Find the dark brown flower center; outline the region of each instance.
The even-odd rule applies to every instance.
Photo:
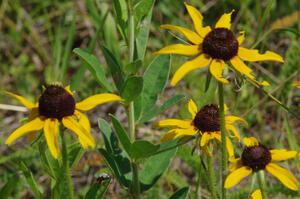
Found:
[[[62,87],[57,85],[49,85],[51,86],[47,86],[45,90],[39,99],[39,104],[38,108],[39,110],[39,114],[48,118],[55,118],[61,120],[63,117],[73,115],[75,110],[75,101],[72,95]]]
[[[212,104],[211,105],[207,105],[201,108],[199,112],[196,115],[193,121],[194,126],[199,130],[203,132],[210,132],[219,131],[220,129],[219,109],[216,105]]]
[[[233,33],[229,30],[225,28],[218,28],[214,29],[209,33],[204,38],[202,46],[203,52],[209,55],[214,59],[221,59],[225,61],[229,60],[233,57],[237,55],[238,49],[238,42]]]
[[[265,169],[266,165],[271,162],[271,154],[269,150],[264,146],[260,144],[257,146],[247,147],[243,150],[241,159],[244,166],[247,166],[251,168],[255,172],[260,170]]]

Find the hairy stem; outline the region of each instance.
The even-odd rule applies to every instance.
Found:
[[[262,195],[262,199],[267,199],[265,191],[265,182],[264,173],[262,169],[261,171],[260,171],[257,173],[259,185]]]
[[[212,199],[216,199],[216,193],[215,178],[215,174],[213,164],[214,162],[212,156],[209,156],[209,154],[207,159],[208,163],[208,167],[209,177],[210,185],[211,197]]]

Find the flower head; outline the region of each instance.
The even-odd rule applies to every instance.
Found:
[[[244,143],[245,147],[240,158],[235,158],[233,152],[230,156],[229,160],[232,164],[230,168],[231,172],[227,177],[225,181],[225,188],[231,188],[237,184],[243,179],[253,173],[261,170],[265,170],[275,177],[280,181],[288,188],[292,190],[298,190],[299,186],[297,181],[293,174],[286,169],[278,165],[277,162],[297,157],[299,152],[295,151],[290,151],[283,149],[276,149],[270,150],[266,147],[260,143],[253,137],[249,138],[244,138]]]
[[[237,38],[231,30],[231,16],[233,12],[223,14],[216,24],[214,28],[207,26],[204,27],[202,23],[203,17],[201,13],[196,8],[185,3],[186,8],[194,24],[195,31],[183,27],[171,25],[162,25],[161,28],[174,31],[184,35],[189,42],[189,45],[181,44],[175,44],[167,46],[159,50],[156,54],[177,54],[195,57],[194,59],[183,64],[175,73],[171,81],[171,85],[176,85],[183,77],[193,70],[202,68],[208,66],[211,74],[219,81],[223,83],[228,83],[228,80],[224,78],[222,74],[225,67],[225,62],[229,61],[233,69],[242,75],[246,76],[251,81],[259,85],[267,86],[268,82],[264,81],[261,83],[257,82],[254,75],[252,74],[252,70],[243,61],[271,61],[284,62],[281,56],[273,52],[268,51],[262,54],[259,53],[258,50],[248,49],[241,46],[244,40],[244,32],[241,32]]]
[[[193,118],[185,120],[175,119],[170,119],[162,120],[158,122],[158,126],[163,127],[171,127],[171,130],[167,133],[166,133],[162,139],[164,141],[186,136],[200,136],[200,146],[205,149],[209,142],[213,140],[221,141],[220,123],[219,112],[219,108],[217,105],[211,104],[203,106],[199,111],[197,106],[193,100],[190,100],[188,104],[188,110]],[[247,125],[246,121],[236,116],[225,115],[225,126],[227,131],[231,136],[236,137],[239,141],[240,137],[238,131],[234,125],[235,122],[240,122]],[[229,138],[227,136],[227,150],[229,151],[233,150],[232,148],[232,144]]]
[[[56,84],[47,86],[39,98],[36,104],[33,103],[21,96],[6,91],[8,95],[16,99],[30,110],[29,119],[28,123],[25,124],[17,129],[6,139],[5,143],[9,145],[17,139],[27,134],[43,129],[45,138],[49,149],[53,157],[57,159],[59,155],[59,146],[58,142],[59,126],[61,123],[78,137],[79,141],[84,148],[90,147],[95,148],[95,141],[91,134],[89,121],[86,115],[81,112],[87,111],[93,108],[97,105],[113,101],[119,101],[122,99],[118,96],[113,94],[106,93],[94,95],[80,102],[76,103],[72,92],[69,87],[63,87]]]

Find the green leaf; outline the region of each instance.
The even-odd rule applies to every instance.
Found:
[[[77,165],[77,164],[81,158],[84,153],[84,150],[83,150],[81,145],[80,144],[76,142],[77,143],[72,144],[68,146],[68,157],[69,167],[72,168]]]
[[[147,15],[150,11],[151,12],[152,7],[154,3],[154,0],[140,0],[139,2],[135,4],[134,9],[134,16],[136,25],[137,27],[137,25],[143,17]]]
[[[112,123],[113,125],[118,138],[121,144],[128,155],[130,154],[131,143],[126,131],[125,130],[118,120],[112,115],[110,115],[112,120]]]
[[[31,188],[31,189],[34,194],[35,198],[42,198],[43,196],[41,192],[39,186],[38,188],[37,182],[36,182],[32,173],[29,169],[25,164],[25,163],[21,161],[19,164],[19,167],[25,177],[27,182]]]
[[[127,65],[126,64],[125,71],[128,75],[135,74],[137,73],[139,69],[143,66],[143,64],[142,60],[138,59],[139,60],[136,60],[133,62]]]
[[[111,181],[111,179],[107,179],[100,183],[96,183],[92,185],[90,189],[88,191],[85,197],[85,199],[103,199],[105,198],[105,194],[108,188]]]
[[[148,41],[151,24],[152,13],[153,5],[149,11],[144,20],[142,20],[140,25],[138,26],[139,28],[136,39],[136,46],[138,57],[139,59],[143,60],[145,55]]]
[[[109,124],[104,120],[100,118],[98,120],[98,124],[100,131],[101,129],[101,134],[102,134],[106,150],[111,154],[118,154],[122,152],[122,151],[119,146],[119,144],[117,138],[115,134],[112,130]]]
[[[141,123],[146,122],[148,121],[154,117],[164,112],[168,109],[170,108],[176,104],[180,101],[184,99],[186,97],[183,95],[178,95],[174,96],[169,99],[160,107],[155,106],[149,110],[150,111],[144,113],[143,117],[137,122]]]
[[[102,51],[106,60],[108,66],[110,70],[110,72],[118,90],[121,91],[123,86],[124,80],[124,75],[120,65],[118,63],[116,59],[112,53],[105,47],[103,45],[102,50]]]
[[[153,154],[159,149],[159,145],[155,145],[145,140],[137,140],[139,141],[135,141],[131,146],[130,151],[130,156],[131,158],[136,159],[146,158]]]
[[[189,191],[189,187],[185,187],[183,188],[182,188],[175,192],[170,198],[171,199],[186,199],[188,195]]]
[[[95,56],[79,48],[77,48],[72,51],[76,54],[84,61],[85,65],[93,75],[101,86],[102,86],[111,93],[113,90],[105,75],[105,72],[102,65],[99,62]]]
[[[0,197],[1,199],[5,199],[9,197],[17,185],[18,181],[18,177],[15,175],[13,175],[13,176],[9,178],[6,184],[1,188],[0,193]]]
[[[120,183],[121,184],[126,187],[129,187],[131,183],[130,179],[131,173],[131,167],[129,159],[128,159],[124,153],[119,154],[115,155],[109,154],[106,150],[101,148],[101,149],[98,150],[103,157],[107,165],[110,169],[114,175]]]
[[[128,78],[127,78],[122,89],[121,94],[122,98],[125,99],[126,102],[128,102],[132,101],[141,94],[143,87],[143,78],[141,77],[133,76]]]
[[[178,148],[174,148],[174,149],[166,151],[163,152],[152,156],[147,159],[144,163],[144,169],[139,173],[141,186],[141,191],[145,191],[151,188],[159,179],[167,169],[168,168],[172,158],[173,158],[176,153],[177,149]]]
[[[166,85],[169,77],[170,67],[170,56],[166,55],[162,55],[155,58],[149,65],[146,70],[144,74],[144,85],[142,93],[142,114],[143,114],[147,112],[155,105],[157,98],[158,94],[162,92]]]
[[[126,35],[126,30],[127,26],[126,24],[128,17],[127,5],[125,0],[113,0],[113,3],[116,17],[119,29],[120,30],[122,35]]]

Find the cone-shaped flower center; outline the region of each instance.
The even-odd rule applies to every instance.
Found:
[[[39,99],[39,107],[38,105],[39,114],[48,118],[51,118],[62,119],[63,117],[73,115],[75,110],[75,101],[72,95],[62,87],[57,85],[49,85],[51,86],[47,86],[45,90]]]
[[[220,129],[219,109],[216,105],[212,104],[211,105],[207,105],[201,108],[199,112],[196,115],[193,121],[194,126],[199,130],[203,132],[212,132],[219,131]]]
[[[269,162],[270,164],[271,158],[271,154],[269,150],[264,146],[260,144],[260,145],[257,146],[247,147],[243,150],[241,159],[244,166],[247,166],[253,169],[253,171],[258,171],[264,169]]]
[[[237,55],[238,49],[238,42],[233,33],[229,30],[225,28],[217,28],[215,29],[214,29],[209,33],[205,36],[202,47],[204,53],[208,54],[209,55],[214,59],[221,59],[225,61],[229,60],[233,57]]]

